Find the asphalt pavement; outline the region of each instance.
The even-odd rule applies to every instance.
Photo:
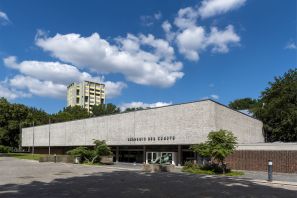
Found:
[[[297,198],[297,185],[275,184],[239,178],[198,175],[179,173],[144,173],[139,168],[135,168],[111,166],[92,166],[57,163],[41,163],[34,161],[26,160],[22,160],[10,157],[0,157],[0,197],[23,197],[37,198],[50,197],[93,197],[127,197],[131,198],[138,197],[149,197],[160,198],[171,197],[180,197],[184,198],[189,197],[265,197],[273,198],[274,197]]]

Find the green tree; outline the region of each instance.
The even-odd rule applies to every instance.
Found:
[[[94,105],[92,108],[92,112],[93,116],[99,116],[112,114],[121,112],[120,111],[120,108],[113,104],[110,103],[106,104]]]
[[[248,110],[253,111],[253,110],[258,103],[258,100],[250,98],[243,98],[241,99],[237,99],[231,102],[230,102],[228,106],[233,109],[238,110]]]
[[[276,141],[293,142],[297,142],[297,69],[293,69],[286,72],[283,76],[277,77],[276,76],[273,82],[269,82],[269,86],[262,92],[259,103],[256,108],[254,113],[256,118],[260,119],[264,124],[264,130],[266,141],[271,142]]]
[[[94,149],[94,156],[92,160],[92,163],[99,158],[99,160],[101,156],[108,156],[112,155],[112,152],[110,148],[103,139],[102,141],[100,140],[95,140],[94,143],[95,144]]]
[[[62,122],[74,120],[82,119],[90,117],[89,112],[84,108],[80,106],[72,106],[74,107],[69,106],[63,109],[63,110],[58,112],[58,113],[51,115],[51,122]]]
[[[191,149],[199,155],[203,157],[210,157],[218,162],[222,165],[223,174],[225,174],[226,167],[224,162],[226,157],[233,153],[235,151],[237,143],[237,139],[233,134],[232,132],[225,130],[221,130],[217,131],[209,132],[208,136],[207,141],[204,143],[197,144],[192,146]]]
[[[93,149],[85,147],[78,147],[67,152],[67,154],[79,157],[81,158],[82,162],[85,161],[93,163],[99,159],[100,159],[101,156],[108,156],[112,155],[111,149],[110,148],[106,143],[104,140],[95,140],[94,143],[95,144]]]
[[[142,110],[145,108],[141,107],[130,107],[128,108],[127,108],[123,111],[125,112],[129,112],[133,111]]]
[[[12,104],[8,102],[5,98],[0,98],[0,144],[11,147],[18,147],[20,140],[20,127],[26,127],[31,126],[35,121],[35,125],[45,124],[48,119],[48,114],[41,110],[34,108],[28,107],[24,105],[18,104]]]

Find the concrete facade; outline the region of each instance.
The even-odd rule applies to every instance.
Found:
[[[123,145],[127,146],[146,145],[188,145],[200,143],[205,141],[209,132],[223,129],[232,131],[238,139],[239,144],[246,144],[263,143],[264,139],[262,133],[262,122],[211,100],[204,100],[200,101],[163,107],[105,116],[54,124],[27,128],[22,129],[22,147],[34,147],[59,146],[86,146],[93,145],[94,139],[106,140],[107,144],[113,146],[119,146]]]

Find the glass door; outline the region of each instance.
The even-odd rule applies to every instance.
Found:
[[[158,152],[147,152],[146,155],[146,163],[152,163],[156,160],[158,156]]]

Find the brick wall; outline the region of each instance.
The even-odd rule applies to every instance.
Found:
[[[239,150],[234,153],[226,159],[226,161],[229,167],[233,169],[242,170],[268,171],[267,170],[267,166],[268,160],[272,160],[273,162],[273,171],[277,172],[292,173],[297,173],[297,151],[257,151]]]

